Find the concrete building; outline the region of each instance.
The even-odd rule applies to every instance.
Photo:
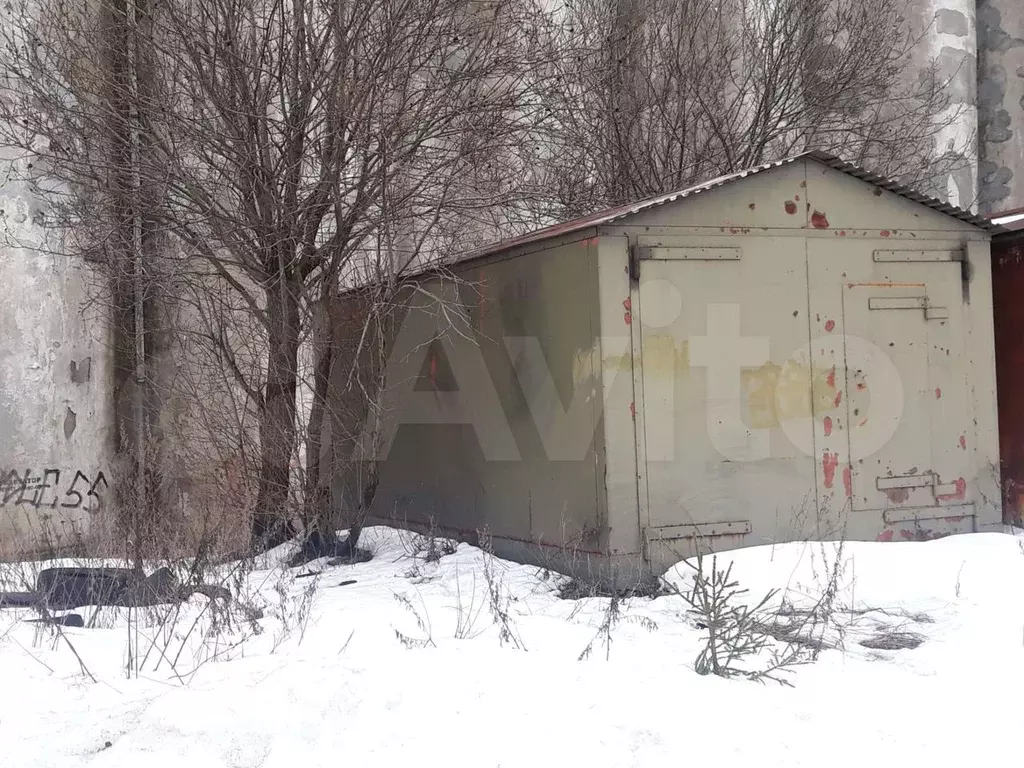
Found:
[[[1024,5],[1016,0],[978,0],[976,4],[976,32],[971,24],[972,18],[969,9],[948,13],[950,33],[958,37],[977,36],[977,55],[978,189],[978,210],[989,215],[1024,207]],[[967,34],[961,35],[964,25],[959,16],[966,16]],[[951,4],[947,1],[939,0],[944,7]]]
[[[47,241],[39,219],[45,209],[26,185],[10,182],[0,186],[0,284],[4,288],[0,309],[0,557],[20,547],[40,548],[53,543],[73,544],[92,530],[109,501],[112,478],[113,383],[107,303],[88,286],[97,279],[89,265],[61,256],[59,242]]]
[[[462,285],[424,278],[423,286],[464,310],[465,329],[447,333],[437,303],[423,298],[411,307],[394,340],[386,410],[393,415],[383,450],[374,517],[427,525],[464,535],[486,527],[498,552],[522,559],[575,560],[569,566],[663,567],[703,543],[717,549],[798,538],[844,535],[855,539],[904,540],[989,528],[1001,522],[988,222],[821,154],[809,153],[658,198],[560,225],[470,255],[456,267]]]

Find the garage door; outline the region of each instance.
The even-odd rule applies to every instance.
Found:
[[[806,255],[804,239],[775,237],[680,238],[639,248],[639,304],[633,320],[639,323],[640,350],[634,362],[639,368],[643,407],[637,418],[641,453],[646,455],[641,494],[647,517],[646,539],[681,555],[690,552],[699,539],[712,548],[724,548],[778,539],[780,525],[792,525],[800,499],[814,493],[814,460],[808,451],[796,448],[790,438],[800,431],[805,445],[812,444],[809,359],[794,359],[791,352],[808,346]]]
[[[893,250],[891,245],[880,243],[872,250],[872,273],[858,279],[844,278],[842,289],[844,363],[840,391],[845,394],[849,468],[846,491],[854,529],[880,528],[883,522],[906,532],[940,519],[945,530],[971,530],[973,510],[966,502],[966,478],[971,477],[972,455],[968,379],[964,341],[962,252],[954,249]]]

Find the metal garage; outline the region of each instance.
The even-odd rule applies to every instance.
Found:
[[[434,302],[412,307],[393,344],[389,417],[394,427],[382,461],[374,517],[423,524],[430,518],[441,528],[464,536],[486,527],[499,553],[522,559],[546,559],[563,567],[664,568],[699,545],[720,549],[801,538],[922,539],[1001,524],[989,223],[985,220],[871,175],[828,155],[812,152],[623,208],[603,212],[469,254],[455,269],[463,284],[424,279],[423,287],[454,294],[470,333],[441,333]]]

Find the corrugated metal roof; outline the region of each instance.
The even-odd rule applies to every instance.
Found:
[[[1018,209],[1013,211],[990,216],[990,221],[1006,230],[1015,232],[1024,229],[1024,209]]]
[[[721,176],[698,185],[634,203],[607,209],[577,219],[543,228],[516,238],[486,246],[464,255],[460,261],[479,257],[543,241],[551,238],[618,221],[640,212],[704,192],[759,173],[806,159],[810,159],[836,170],[993,233],[1007,231],[991,220],[920,193],[911,188],[892,181],[826,152],[813,150],[748,169]]]

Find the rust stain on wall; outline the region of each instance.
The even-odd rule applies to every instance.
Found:
[[[887,497],[892,504],[900,504],[905,502],[908,500],[910,493],[910,489],[906,488],[891,488],[884,490]]]
[[[834,484],[835,474],[838,467],[838,454],[831,452],[825,451],[822,458],[822,466],[824,486],[829,489],[833,488]]]
[[[963,501],[966,497],[966,481],[963,477],[959,477],[954,481],[956,489],[952,494],[935,495],[938,501]]]
[[[847,288],[864,287],[902,287],[925,288],[926,284],[924,283],[912,282],[851,282],[847,283]]]

